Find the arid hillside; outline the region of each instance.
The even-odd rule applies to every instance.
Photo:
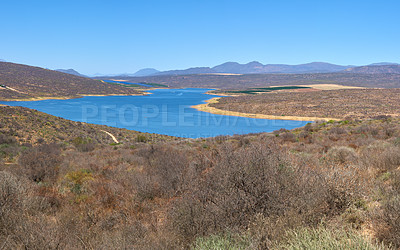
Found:
[[[100,81],[87,78],[45,69],[41,68],[18,64],[4,62],[0,62],[0,100],[17,99],[26,99],[42,97],[77,97],[82,94],[91,95],[99,95],[122,94],[132,95],[133,94],[139,94],[141,93],[133,89],[119,85],[114,85],[105,83]]]
[[[178,139],[168,136],[145,133],[124,129],[117,128],[100,125],[90,124],[72,121],[50,115],[34,110],[22,107],[0,106],[0,135],[13,137],[19,143],[24,144],[37,145],[45,143],[66,143],[79,142],[82,144],[91,144],[81,146],[92,146],[96,144],[110,144],[115,142],[108,133],[112,134],[119,143],[152,142],[171,140]]]
[[[347,121],[310,124],[294,131],[281,130],[271,133],[193,140],[168,140],[164,142],[125,141],[121,144],[110,145],[109,141],[101,139],[103,132],[86,125],[75,125],[78,135],[81,130],[85,138],[71,140],[59,138],[53,143],[30,144],[21,142],[19,132],[9,132],[16,126],[43,127],[43,121],[20,110],[11,115],[12,122],[3,122],[0,137],[0,241],[4,249],[245,249],[328,249],[333,246],[338,249],[394,249],[400,246],[398,215],[400,207],[400,123],[399,119],[383,118],[360,121]],[[49,122],[58,128],[64,122],[48,118]],[[91,147],[81,146],[90,140],[99,142]],[[56,138],[60,130],[48,128]],[[11,117],[6,112],[0,116]]]
[[[226,97],[222,98],[216,103],[208,104],[212,107],[224,110],[255,114],[260,114],[282,116],[317,117],[325,118],[327,117],[343,119],[362,119],[385,115],[396,116],[400,116],[400,89],[344,89],[342,90],[330,90],[306,92],[277,92],[255,95],[249,95],[233,97]]]

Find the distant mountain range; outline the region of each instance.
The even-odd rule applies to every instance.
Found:
[[[137,77],[177,75],[215,74],[302,74],[325,73],[333,73],[337,72],[369,74],[386,74],[384,73],[400,74],[400,64],[396,63],[386,62],[375,63],[364,66],[354,66],[350,65],[346,66],[333,64],[322,62],[315,62],[304,64],[295,65],[279,64],[266,64],[264,65],[256,61],[245,64],[241,64],[236,62],[228,62],[212,67],[196,67],[180,70],[174,70],[162,71],[152,68],[148,68],[142,69],[133,74],[129,74],[129,73],[104,76],[106,75],[98,75],[92,78],[112,77]],[[89,77],[82,74],[73,69],[56,69],[56,71],[82,77]],[[4,60],[0,59],[0,62],[5,62]]]
[[[88,77],[82,74],[81,74],[75,70],[73,69],[58,69],[54,70],[56,71],[69,74],[77,76],[86,77]]]
[[[372,64],[372,65],[357,67],[349,68],[344,71],[347,72],[352,73],[371,74],[400,74],[400,65],[398,64],[381,65],[377,64]]]
[[[175,75],[205,74],[293,74],[316,73],[350,72],[354,70],[360,73],[374,73],[378,68],[371,68],[371,71],[365,69],[363,70],[357,69],[361,67],[350,65],[346,66],[338,65],[322,62],[315,62],[304,64],[295,65],[279,64],[266,64],[264,65],[256,61],[245,64],[241,64],[236,62],[229,62],[213,67],[196,67],[180,70],[159,71],[155,69],[146,69],[140,70],[134,74],[125,74],[120,76],[135,76],[139,77],[148,76]],[[381,63],[375,63],[364,67],[373,67],[380,66],[383,73],[385,67],[389,67],[399,65],[395,63],[383,62]],[[389,72],[394,71],[388,69]]]
[[[142,69],[133,74],[126,73],[114,75],[97,75],[93,78],[112,77],[138,77],[155,76],[178,75],[209,74],[301,74],[324,73],[346,72],[370,74],[385,73],[393,73],[400,74],[399,67],[400,64],[387,62],[374,63],[366,66],[358,66],[348,65],[346,66],[333,64],[322,62],[315,62],[297,65],[277,64],[264,64],[254,61],[246,64],[242,64],[235,62],[228,62],[212,67],[196,67],[180,70],[174,70],[162,71],[152,68],[148,68]],[[82,74],[73,69],[56,69],[56,71],[83,77],[89,77]]]

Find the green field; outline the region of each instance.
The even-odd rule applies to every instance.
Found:
[[[256,88],[252,88],[245,90],[238,90],[228,91],[224,91],[224,93],[245,94],[253,94],[270,92],[280,90],[284,90],[303,89],[308,89],[312,87],[296,86],[282,86],[280,87],[274,87]]]

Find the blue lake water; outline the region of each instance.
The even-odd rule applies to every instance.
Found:
[[[267,132],[271,132],[282,128],[291,129],[306,125],[309,121],[271,120],[219,115],[198,111],[190,106],[204,103],[204,101],[217,96],[213,96],[204,94],[211,89],[200,89],[188,88],[186,89],[159,89],[148,91],[153,94],[142,96],[88,96],[76,99],[64,100],[23,101],[5,102],[0,103],[12,106],[21,106],[33,109],[70,120],[111,126],[129,129],[144,132],[162,134],[188,138],[211,137],[221,135],[228,135]]]

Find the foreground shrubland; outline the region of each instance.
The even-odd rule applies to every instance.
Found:
[[[33,147],[20,144],[9,135],[1,135],[3,161],[0,173],[0,241],[3,248],[53,249],[58,248],[77,249],[119,249],[123,248],[158,249],[190,248],[195,249],[345,249],[383,249],[400,247],[400,121],[386,117],[372,120],[317,123],[292,131],[282,130],[272,133],[197,140],[178,140],[154,143],[136,142],[113,145],[98,143],[89,151],[79,150],[79,144],[69,143],[41,144]],[[9,148],[14,148],[15,157],[9,158]]]

